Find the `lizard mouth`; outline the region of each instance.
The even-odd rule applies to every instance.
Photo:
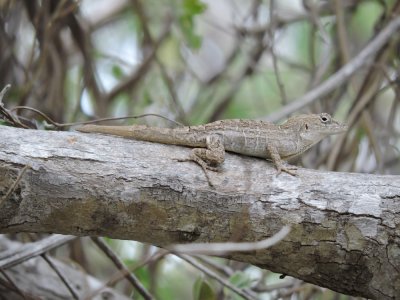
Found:
[[[338,129],[337,129],[338,131],[336,132],[342,133],[348,131],[349,127],[349,126],[345,124],[340,124],[342,125],[338,125]]]
[[[347,131],[349,129],[348,125],[344,124],[337,123],[332,126],[333,124],[328,128],[326,128],[326,132],[333,134],[343,133]]]

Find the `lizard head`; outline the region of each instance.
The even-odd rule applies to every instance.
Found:
[[[313,145],[315,144],[325,137],[331,135],[342,133],[348,130],[348,126],[332,118],[329,114],[325,113],[319,114],[306,114],[294,116],[288,119],[280,128],[290,129],[299,132],[300,137],[303,141],[307,141]]]

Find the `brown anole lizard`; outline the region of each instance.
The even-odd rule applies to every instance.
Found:
[[[283,125],[278,125],[265,121],[232,119],[216,121],[208,124],[195,126],[185,126],[174,128],[167,128],[151,127],[143,125],[121,126],[109,126],[87,125],[77,128],[79,132],[108,134],[145,141],[193,147],[188,159],[178,161],[193,161],[199,164],[202,168],[210,185],[212,185],[206,170],[218,171],[218,166],[223,163],[226,151],[257,157],[272,159],[279,175],[282,171],[295,176],[295,166],[285,165],[283,161],[294,157],[302,153],[327,136],[347,131],[347,126],[335,120],[327,113],[320,114],[304,114],[291,117]]]

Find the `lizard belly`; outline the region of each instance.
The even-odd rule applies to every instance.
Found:
[[[261,138],[244,138],[237,139],[239,138],[234,139],[224,138],[224,146],[226,151],[242,154],[247,156],[251,156],[263,158],[268,158],[268,153],[266,149],[266,143],[265,139]]]
[[[236,149],[230,150],[231,149],[226,149],[227,151],[236,153],[248,156],[258,157],[263,158],[268,158],[269,156],[266,150],[267,149],[259,150],[253,149],[249,149],[243,148],[245,149],[241,149],[235,150]]]
[[[225,150],[249,156],[264,158],[270,158],[270,154],[267,149],[268,144],[276,145],[275,146],[282,159],[287,159],[295,156],[300,153],[297,145],[296,141],[289,141],[284,144],[278,140],[264,137],[246,137],[242,136],[240,137],[236,136],[235,138],[224,138],[224,144]]]

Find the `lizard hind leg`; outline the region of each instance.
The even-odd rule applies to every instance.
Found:
[[[207,148],[193,148],[188,159],[181,159],[177,161],[193,161],[200,165],[206,177],[209,184],[213,186],[209,177],[208,170],[215,171],[219,171],[218,166],[224,162],[225,155],[225,151],[222,137],[218,135],[210,135],[206,137],[206,144]]]

